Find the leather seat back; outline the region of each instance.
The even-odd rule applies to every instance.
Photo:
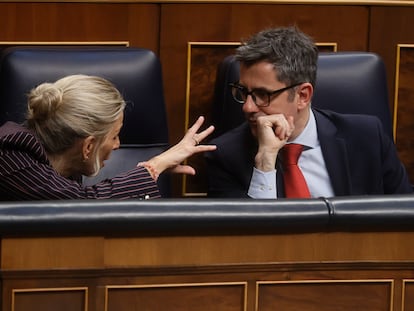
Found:
[[[97,177],[84,179],[87,184],[94,183],[104,178],[110,177],[136,165],[140,161],[145,160],[149,157],[164,150],[168,147],[168,128],[164,98],[161,66],[158,57],[150,50],[138,48],[116,47],[61,47],[36,46],[26,47],[10,47],[2,51],[0,62],[0,125],[9,120],[21,123],[25,118],[27,95],[30,89],[43,82],[53,82],[62,77],[73,74],[84,74],[100,76],[109,80],[119,89],[128,104],[125,113],[124,124],[120,134],[121,148],[113,152],[111,159],[106,164]],[[169,181],[165,178],[160,178],[160,187],[164,197],[169,195]]]

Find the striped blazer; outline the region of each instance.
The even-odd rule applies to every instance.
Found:
[[[6,122],[0,129],[0,200],[6,201],[17,200],[48,200],[71,199],[129,199],[134,198],[141,199],[156,198],[160,197],[158,186],[146,169],[142,167],[138,167],[112,178],[91,186],[83,186],[79,181],[61,176],[51,165],[44,148],[35,135],[26,128],[13,122]]]

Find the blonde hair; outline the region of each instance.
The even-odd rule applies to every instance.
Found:
[[[43,83],[31,90],[28,96],[28,109],[26,119],[27,126],[35,132],[48,153],[57,154],[73,146],[77,139],[92,136],[96,138],[98,147],[110,130],[125,108],[125,101],[120,93],[111,82],[100,77],[83,75],[72,75],[63,78],[53,83]]]

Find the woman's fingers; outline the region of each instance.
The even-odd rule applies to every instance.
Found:
[[[211,134],[214,130],[214,126],[210,126],[206,129],[197,134],[197,132],[200,128],[204,122],[204,120],[205,120],[203,116],[200,116],[196,121],[188,130],[184,138],[191,139],[192,143],[194,143],[196,146],[200,144],[202,140],[203,140]]]
[[[214,126],[211,126],[209,127],[203,131],[197,134],[194,134],[192,137],[193,141],[198,145],[207,137],[214,131]]]
[[[197,132],[204,122],[204,117],[202,116],[200,116],[192,126],[187,130],[187,134],[185,134],[190,136],[196,134]]]
[[[194,168],[188,165],[178,165],[170,169],[170,172],[173,173],[179,174],[194,175],[196,174],[196,172]]]
[[[204,145],[199,143],[214,131],[214,127],[211,126],[197,134],[204,121],[204,117],[199,117],[195,123],[191,126],[181,141],[167,150],[147,161],[160,173],[167,169],[171,172],[184,174],[195,175],[195,170],[190,166],[180,164],[191,156],[195,154],[208,151],[212,151],[216,149],[216,145]]]

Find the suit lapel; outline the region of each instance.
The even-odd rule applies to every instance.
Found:
[[[257,151],[257,143],[251,134],[249,126],[247,122],[244,122],[242,125],[235,129],[235,135],[241,137],[241,139],[233,139],[230,143],[231,145],[229,149],[234,153],[231,158],[232,162],[230,167],[238,168],[234,173],[246,188],[248,190],[252,176],[254,164],[254,158]]]
[[[312,109],[315,115],[319,140],[320,142],[322,152],[329,176],[330,176],[335,196],[350,195],[352,192],[347,148],[346,145],[345,140],[337,135],[337,128],[325,114],[315,109]]]

